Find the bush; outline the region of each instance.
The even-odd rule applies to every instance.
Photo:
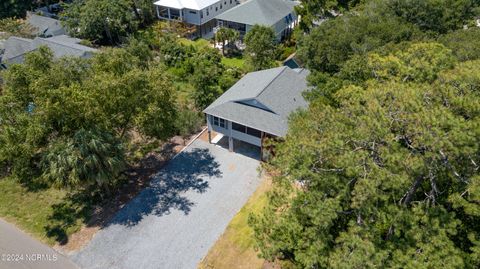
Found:
[[[204,122],[203,116],[200,113],[187,108],[186,108],[179,111],[177,120],[176,121],[175,126],[179,135],[183,136],[187,136],[200,130],[200,129]]]
[[[283,61],[285,60],[291,55],[295,52],[295,47],[293,46],[284,45],[282,44],[279,48],[279,59],[277,60]]]
[[[453,53],[460,61],[474,60],[480,58],[480,28],[474,27],[467,30],[462,29],[454,32],[449,33],[439,38],[438,41],[443,44],[447,47],[451,49]]]

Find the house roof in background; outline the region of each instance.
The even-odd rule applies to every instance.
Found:
[[[23,55],[33,50],[35,48],[32,48],[32,44],[31,44],[33,40],[25,38],[18,37],[12,36],[7,39],[4,43],[4,53],[2,56],[2,62],[7,61],[13,63],[19,63],[19,61],[23,61]],[[17,59],[19,60],[14,60]]]
[[[27,22],[35,29],[34,34],[47,37],[52,36],[63,35],[67,34],[65,28],[62,26],[60,21],[52,18],[38,15],[31,13],[29,13],[27,17]]]
[[[250,73],[245,76],[203,111],[204,113],[219,117],[254,128],[277,136],[285,136],[288,128],[288,117],[294,111],[300,108],[305,108],[309,106],[301,94],[308,88],[306,78],[309,72],[304,69],[294,69],[284,66],[276,68]]]
[[[244,3],[226,11],[216,17],[216,19],[235,22],[250,25],[258,24],[268,26],[272,26],[279,21],[283,19],[294,11],[295,6],[299,5],[299,2],[290,0],[250,0]]]
[[[81,40],[64,35],[47,38],[36,37],[34,40],[12,36],[5,41],[4,46],[5,50],[1,61],[9,64],[16,63],[22,63],[26,54],[42,46],[46,46],[50,48],[56,58],[66,56],[85,57],[89,57],[96,49],[78,44]]]
[[[219,0],[160,0],[154,3],[154,4],[158,6],[171,7],[169,8],[180,9],[185,9],[200,10],[207,7],[219,2]]]
[[[77,43],[81,41],[75,38],[71,38],[67,36],[59,36],[55,37],[47,38],[42,38],[38,37],[33,40],[33,46],[37,48],[43,45],[49,47],[53,52],[55,57],[58,58],[65,56],[85,57],[89,55],[87,54],[96,51],[96,49],[81,45]]]

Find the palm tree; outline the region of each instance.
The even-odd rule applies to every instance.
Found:
[[[218,29],[215,35],[215,40],[218,41],[216,42],[221,41],[222,45],[222,55],[225,55],[225,43],[229,38],[229,30],[228,28],[220,27],[222,28]]]
[[[96,186],[101,188],[108,194],[110,194],[110,187],[116,179],[125,166],[124,153],[121,143],[112,135],[104,131],[81,129],[74,134],[73,138],[65,138],[60,140],[48,148],[42,159],[43,177],[54,185],[72,188],[73,187],[86,187]]]
[[[228,43],[230,48],[234,48],[235,46],[236,41],[239,40],[240,36],[240,32],[234,29],[229,29],[229,35],[228,33],[229,38],[228,39]]]

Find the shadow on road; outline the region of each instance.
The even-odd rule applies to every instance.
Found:
[[[193,203],[186,198],[183,194],[187,191],[192,190],[201,193],[205,192],[209,185],[208,181],[204,180],[210,177],[220,177],[222,174],[219,169],[219,165],[207,149],[196,149],[188,152],[184,152],[178,156],[162,169],[151,182],[150,186],[143,191],[120,211],[107,225],[118,224],[129,226],[133,226],[140,222],[145,216],[153,214],[159,216],[169,214],[172,209],[180,210],[185,214],[189,213]]]

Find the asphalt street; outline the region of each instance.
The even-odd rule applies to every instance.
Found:
[[[21,231],[13,225],[0,219],[0,269],[78,269],[78,267],[67,258],[49,247]]]

